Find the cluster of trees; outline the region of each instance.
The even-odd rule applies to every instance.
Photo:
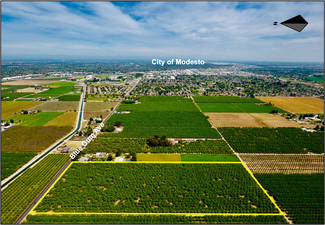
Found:
[[[166,136],[163,136],[159,137],[158,135],[154,135],[154,136],[149,137],[147,141],[147,144],[150,146],[168,146],[172,145],[171,140],[170,142]]]

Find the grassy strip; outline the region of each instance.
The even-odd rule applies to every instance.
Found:
[[[219,155],[201,154],[182,154],[181,157],[181,161],[200,162],[240,162],[240,161],[236,155],[225,155],[221,154]]]

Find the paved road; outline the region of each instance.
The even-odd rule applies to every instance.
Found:
[[[33,201],[26,209],[18,218],[14,223],[15,224],[20,224],[26,217],[33,208],[37,203],[45,194],[55,182],[61,175],[64,171],[71,163],[71,159],[69,159],[69,160],[61,169],[54,177],[50,182],[42,191]]]
[[[23,167],[8,178],[6,178],[4,183],[2,180],[1,185],[1,190],[3,190],[6,186],[12,182],[24,172],[29,168],[36,164],[40,161],[53,150],[57,147],[59,146],[65,141],[75,134],[75,132],[79,130],[81,126],[82,122],[82,111],[84,102],[85,90],[85,85],[84,88],[83,95],[81,99],[81,100],[79,117],[79,121],[77,122],[77,126],[75,130],[74,130],[55,145],[51,148],[45,152],[41,153],[38,157],[37,155],[38,158],[34,159],[34,161],[28,165],[24,167]]]

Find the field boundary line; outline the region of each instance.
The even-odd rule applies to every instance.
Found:
[[[243,215],[252,216],[274,216],[285,215],[264,189],[253,175],[248,169],[243,162],[192,162],[170,161],[154,161],[150,162],[142,161],[136,162],[138,161],[123,162],[117,161],[119,162],[111,161],[72,161],[70,164],[63,172],[60,176],[51,186],[43,196],[31,210],[30,215],[66,215],[86,215],[90,214],[105,215],[189,215],[193,216],[198,215],[202,216],[211,215],[237,216],[245,216]],[[275,206],[279,213],[130,213],[126,212],[116,213],[94,213],[86,212],[88,213],[82,212],[33,212],[34,210],[48,193],[61,178],[71,166],[73,164],[78,164],[78,163],[82,164],[86,163],[95,164],[99,163],[114,164],[127,164],[131,163],[136,164],[140,164],[155,163],[166,164],[170,163],[177,164],[200,164],[204,163],[215,164],[242,164],[244,168],[248,171],[258,185]]]
[[[61,174],[51,186],[45,193],[39,201],[35,205],[31,210],[31,212],[34,210],[43,199],[53,187],[60,179],[70,167],[73,163],[72,161],[69,165]],[[59,170],[58,174],[60,172]]]

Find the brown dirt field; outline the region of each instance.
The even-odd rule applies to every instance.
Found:
[[[253,118],[253,117],[246,113],[204,113],[204,115],[209,116],[209,121],[216,127],[265,127],[265,125],[259,122]]]
[[[308,127],[305,125],[300,125],[299,123],[292,121],[290,121],[281,116],[277,115],[270,114],[266,113],[251,113],[250,115],[257,120],[260,121],[265,124],[269,127]],[[312,125],[312,127],[315,127],[315,125]]]
[[[61,101],[57,102],[46,102],[43,104],[39,106],[37,106],[32,110],[50,111],[71,111],[78,110],[79,104],[79,102],[77,101]]]
[[[117,102],[88,102],[88,100],[85,104],[84,112],[104,112],[111,109],[111,108],[116,106],[119,103]]]
[[[324,100],[316,98],[310,97],[255,97],[261,100],[266,102],[270,102],[276,106],[277,106],[287,111],[295,113],[324,113]]]
[[[254,173],[283,173],[288,174],[299,173],[303,174],[318,173],[324,173],[324,154],[310,155],[304,154],[298,155],[274,154],[239,154],[239,156],[246,164],[250,170]]]
[[[4,85],[33,85],[35,84],[40,85],[44,84],[53,83],[53,80],[32,80],[26,79],[28,80],[19,80],[3,83],[1,84]]]
[[[27,92],[29,92],[38,93],[42,91],[38,90],[34,89],[36,88],[28,87],[30,88],[18,89],[17,92],[23,92],[21,93]],[[46,90],[41,90],[44,91]]]
[[[91,118],[99,118],[101,114],[103,118],[103,119],[107,117],[108,116],[110,112],[84,112],[83,115],[83,119],[85,120],[89,120]]]
[[[76,149],[82,146],[82,142],[84,141],[68,141],[66,144],[67,146],[71,146],[72,148],[72,150],[78,150]]]

